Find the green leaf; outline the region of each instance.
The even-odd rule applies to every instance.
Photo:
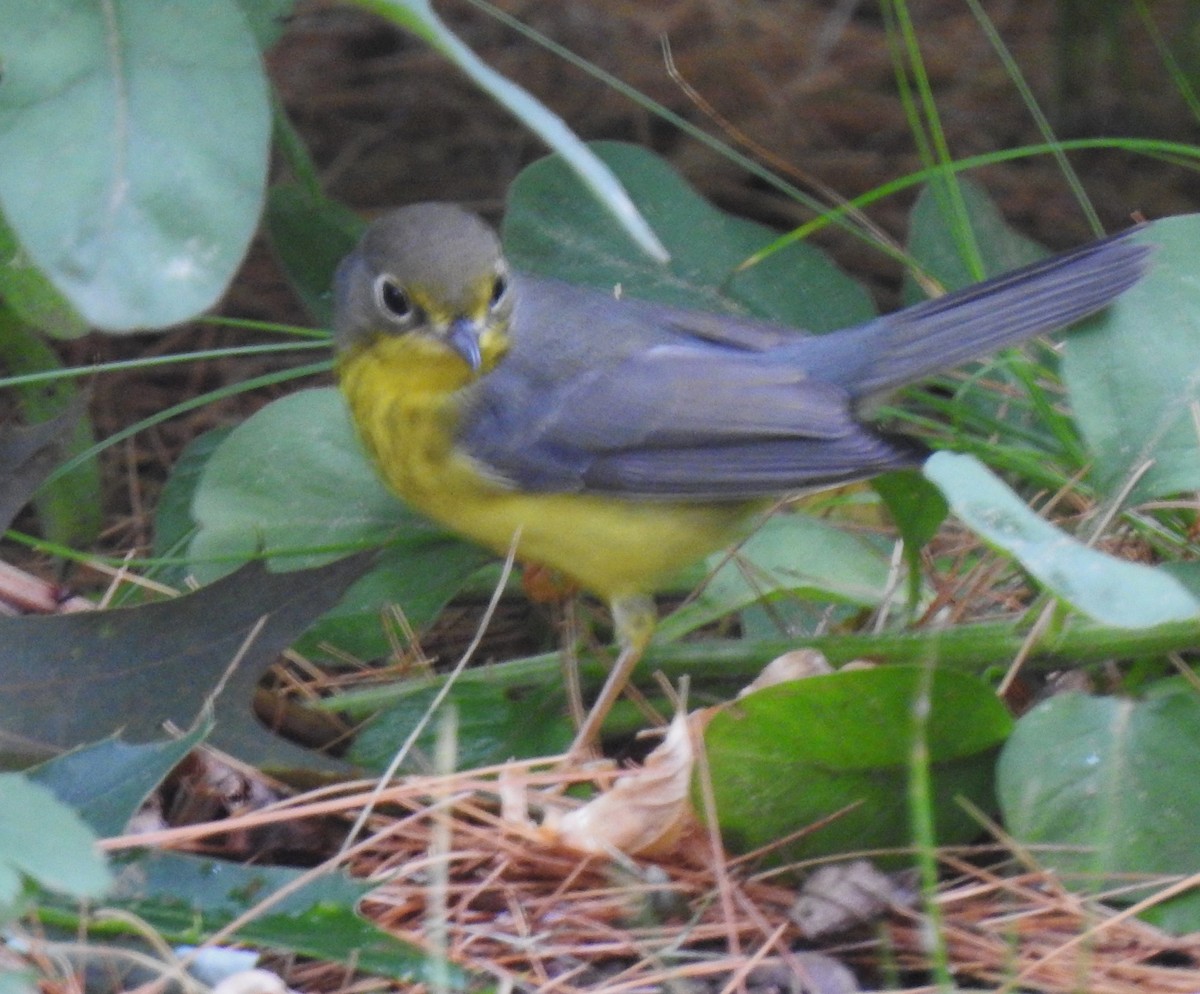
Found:
[[[156,739],[165,720],[188,728],[236,657],[240,663],[229,676],[217,704],[214,744],[243,758],[273,764],[320,765],[320,758],[269,734],[255,719],[249,707],[256,685],[267,668],[316,618],[334,604],[369,561],[360,555],[318,569],[273,575],[255,563],[203,589],[169,601],[136,607],[55,616],[0,618],[0,746],[5,752],[42,757],[46,752],[100,739],[120,729],[128,738]]]
[[[546,142],[566,162],[579,178],[589,203],[598,203],[625,233],[625,241],[633,240],[643,254],[655,259],[665,259],[664,249],[617,178],[567,126],[565,122],[523,89],[502,76],[481,61],[437,16],[427,0],[356,0],[359,6],[376,12],[411,31],[451,61],[472,80]]]
[[[56,338],[69,339],[77,338],[88,332],[87,324],[64,297],[30,260],[21,248],[14,233],[0,216],[0,298],[27,324],[41,332]]]
[[[55,465],[61,461],[77,430],[78,410],[72,408],[53,418],[25,427],[4,424],[0,425],[0,531],[6,530],[18,512],[32,497]]]
[[[167,325],[190,318],[214,303],[227,286],[255,230],[264,195],[270,122],[267,86],[255,40],[240,8],[231,0],[212,0],[201,5],[180,0],[111,0],[103,5],[81,0],[7,0],[3,16],[2,54],[4,75],[0,91],[0,207],[29,258],[89,323],[114,332]]]
[[[991,545],[1014,556],[1029,573],[1062,600],[1097,621],[1121,628],[1142,628],[1200,617],[1200,603],[1169,573],[1153,567],[1118,559],[1084,545],[1034,514],[1007,486],[971,456],[940,452],[928,459],[923,473],[943,492],[955,514]]]
[[[252,30],[258,45],[264,51],[276,42],[282,34],[287,21],[297,0],[237,0],[238,5]]]
[[[667,642],[757,602],[788,597],[817,599],[870,607],[878,605],[890,588],[892,567],[889,551],[865,538],[808,515],[798,512],[773,515],[741,547],[735,560],[726,561],[726,552],[711,557],[708,564],[718,570],[693,599],[663,620],[656,630],[656,641]]]
[[[95,541],[103,522],[103,505],[99,461],[93,456],[66,473],[56,474],[47,482],[40,484],[33,498],[44,537],[62,545],[88,546]],[[31,423],[54,421],[62,426],[56,453],[56,462],[63,462],[92,448],[95,439],[91,421],[87,414],[86,397],[70,378],[36,382],[14,387],[26,420]],[[0,365],[11,375],[45,372],[61,368],[59,357],[5,306],[0,303]]]
[[[1160,564],[1159,568],[1173,577],[1200,602],[1200,561],[1192,560],[1185,561],[1167,562]]]
[[[1050,698],[1022,717],[1000,756],[997,772],[997,791],[1006,827],[1023,845],[1035,847],[1035,857],[1075,889],[1094,892],[1111,885],[1129,886],[1131,875],[1189,876],[1200,866],[1200,837],[1194,829],[1200,817],[1200,780],[1195,775],[1195,759],[1200,747],[1200,701],[1191,687],[1142,701],[1068,693]],[[1191,931],[1200,923],[1200,908],[1193,899],[1189,914]],[[1124,896],[1130,902],[1147,896],[1145,891]],[[1164,885],[1161,878],[1148,886],[1155,890]]]
[[[903,551],[908,571],[908,591],[910,607],[914,610],[920,602],[922,569],[922,547],[932,539],[947,516],[949,508],[941,493],[916,470],[901,470],[886,473],[871,480],[870,485],[881,498],[903,540]]]
[[[188,915],[205,916],[206,920],[193,922],[200,929],[216,928],[241,915],[269,896],[284,888],[291,889],[302,874],[300,870],[270,866],[250,866],[204,856],[164,852],[152,852],[131,857],[120,871],[111,898],[132,907],[130,903],[166,899]],[[305,886],[288,894],[274,903],[272,913],[300,915],[320,905],[354,906],[371,890],[371,884],[334,872],[318,876]]]
[[[267,555],[282,568],[294,569],[329,561],[353,549],[381,544],[401,528],[420,533],[425,542],[436,533],[387,491],[364,454],[340,394],[333,387],[297,391],[270,404],[235,428],[208,459],[193,498],[192,513],[199,529],[189,548],[196,577],[205,583],[236,568],[237,564]]]
[[[1137,240],[1158,246],[1147,277],[1120,297],[1104,314],[1065,339],[1062,373],[1080,429],[1095,458],[1093,476],[1102,493],[1115,493],[1149,464],[1127,497],[1131,503],[1200,488],[1200,444],[1197,439],[1194,409],[1200,398],[1200,281],[1197,274],[1196,244],[1200,236],[1200,214],[1164,219],[1144,226]]]
[[[476,684],[454,687],[447,700],[447,705],[455,707],[458,713],[457,767],[466,770],[502,763],[510,759],[554,755],[566,750],[573,737],[572,728],[563,718],[563,702],[560,695],[546,694],[529,699],[513,698],[499,688]],[[377,714],[356,738],[348,758],[370,772],[383,772],[431,704],[439,688],[431,687],[425,691],[408,696]],[[436,716],[417,739],[413,752],[403,770],[428,773],[433,769],[431,760],[438,731]]]
[[[79,748],[25,771],[29,779],[51,790],[55,797],[78,813],[98,836],[112,836],[121,834],[147,797],[185,756],[208,735],[212,728],[212,721],[200,721],[187,735],[144,744],[130,744],[114,738]]]
[[[326,327],[332,324],[332,285],[335,270],[342,257],[353,248],[365,226],[363,220],[343,205],[312,193],[307,187],[296,184],[280,184],[271,188],[267,202],[266,225],[271,245],[290,283],[313,318]]]
[[[994,808],[991,778],[993,751],[1011,730],[1011,719],[990,688],[978,679],[949,671],[922,672],[921,667],[895,666],[842,672],[793,681],[750,694],[716,714],[706,730],[705,741],[722,832],[735,850],[743,852],[782,838],[851,806],[856,806],[781,853],[778,858],[809,858],[825,854],[911,844],[907,794],[914,743],[913,707],[928,707],[925,728],[932,775],[938,843],[951,844],[967,840],[980,829],[955,800],[961,794],[986,811]],[[924,682],[929,681],[927,702],[919,703]]]
[[[923,187],[911,212],[907,251],[926,274],[934,278],[948,291],[960,289],[982,278],[999,275],[1044,257],[1047,253],[1043,248],[1011,227],[980,185],[961,177],[956,181],[971,224],[972,248],[977,248],[982,271],[977,273],[972,267],[969,250],[965,251],[960,235],[952,226],[950,213],[932,185]],[[906,275],[904,293],[905,302],[911,304],[928,298],[911,275]]]
[[[232,431],[206,462],[191,507],[198,530],[189,547],[193,574],[206,583],[244,562],[268,556],[272,568],[290,569],[329,561],[349,551],[387,544],[385,553],[304,643],[310,649],[323,640],[366,659],[389,651],[379,617],[383,606],[399,604],[414,627],[423,628],[489,556],[474,546],[461,542],[411,511],[386,490],[362,450],[341,396],[332,388],[303,390],[273,402]]]
[[[20,897],[23,875],[32,878],[42,887],[82,899],[100,897],[113,883],[105,859],[96,846],[96,839],[82,819],[47,788],[17,773],[0,773],[0,908],[12,909]]]
[[[168,942],[197,944],[264,899],[283,888],[293,888],[303,871],[282,868],[247,866],[194,856],[160,853],[136,859],[119,874],[112,903],[133,913],[156,929]],[[355,914],[354,909],[370,886],[339,874],[328,874],[311,881],[238,930],[239,941],[304,956],[350,964],[363,971],[403,980],[424,980],[434,966],[423,953]],[[456,987],[462,984],[461,975],[451,969],[451,979]],[[129,927],[118,922],[104,926],[107,931]]]
[[[394,605],[401,609],[409,626],[418,631],[427,627],[479,569],[493,558],[489,552],[469,543],[430,536],[419,535],[382,550],[373,567],[348,590],[342,600],[321,618],[297,644],[297,649],[312,659],[329,658],[325,646],[335,647],[341,660],[350,655],[362,661],[391,655],[394,645],[382,616],[384,609]]]
[[[872,487],[882,498],[892,519],[909,547],[917,551],[933,538],[948,514],[949,507],[939,491],[916,470],[900,470],[877,476],[871,482]]]
[[[154,531],[153,554],[156,558],[179,557],[195,535],[197,525],[191,510],[195,491],[209,458],[234,429],[224,426],[207,431],[189,441],[173,464],[170,475],[160,493],[154,514]],[[189,570],[181,563],[173,563],[156,570],[156,578],[169,585],[183,587]]]
[[[868,294],[818,250],[801,242],[790,245],[743,272],[736,270],[747,258],[779,238],[777,231],[719,211],[698,195],[666,161],[637,146],[603,141],[590,146],[619,176],[672,253],[668,263],[653,264],[632,250],[618,225],[587,196],[577,176],[559,158],[549,157],[523,170],[511,187],[502,233],[507,253],[517,268],[611,291],[618,286],[624,294],[692,308],[768,318],[820,333],[870,319],[875,313]]]

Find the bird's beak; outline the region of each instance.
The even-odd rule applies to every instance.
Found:
[[[482,364],[480,338],[483,330],[478,321],[463,317],[455,319],[447,329],[446,340],[450,347],[463,358],[472,372],[478,372]]]

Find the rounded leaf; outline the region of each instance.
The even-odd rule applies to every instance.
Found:
[[[301,390],[270,403],[230,433],[207,459],[192,499],[192,516],[198,527],[188,552],[199,580],[206,583],[263,554],[285,562],[288,570],[324,563],[356,549],[384,543],[403,524],[421,531],[426,542],[432,532],[386,491],[363,452],[340,394],[333,388]]]
[[[182,0],[7,0],[2,18],[4,75],[0,81],[0,208],[31,260],[91,325],[108,330],[129,330],[179,323],[211,306],[226,288],[255,230],[264,194],[271,119],[267,87],[255,39],[240,8],[231,0],[210,0],[202,5]]]
[[[1055,870],[1069,886],[1092,893],[1113,885],[1131,903],[1162,887],[1164,878],[1187,877],[1200,865],[1200,838],[1195,829],[1200,813],[1200,783],[1195,774],[1195,759],[1200,747],[1200,702],[1191,686],[1180,686],[1143,701],[1069,693],[1050,698],[1022,717],[1003,750],[997,768],[997,793],[1007,829],[1025,846],[1035,847],[1036,859]],[[1156,911],[1165,920],[1188,931],[1200,928],[1200,904],[1194,892]],[[1129,884],[1143,874],[1148,883],[1142,891],[1130,891]]]
[[[1193,491],[1200,487],[1200,447],[1197,443],[1195,408],[1200,399],[1200,282],[1196,277],[1196,247],[1200,232],[1200,214],[1163,219],[1145,226],[1137,239],[1157,246],[1148,274],[1141,282],[1120,296],[1107,310],[1065,339],[1062,371],[1077,422],[1094,458],[1093,476],[1102,493],[1117,493],[1136,478],[1127,499],[1130,504],[1160,496]]]
[[[671,254],[670,260],[656,265],[638,251],[615,219],[590,195],[579,178],[559,157],[548,157],[523,170],[510,189],[504,224],[504,247],[518,268],[576,283],[686,307],[758,317],[821,332],[859,323],[876,316],[869,295],[819,250],[805,243],[791,244],[743,271],[740,264],[778,239],[778,232],[714,208],[666,161],[641,147],[615,142],[598,142],[589,146],[617,175]]]
[[[994,750],[1010,731],[1012,721],[991,689],[978,679],[950,671],[925,672],[915,665],[844,671],[792,681],[752,693],[716,715],[706,729],[705,742],[721,828],[733,849],[750,850],[837,816],[778,855],[800,858],[867,848],[910,845],[908,784],[916,734],[923,728],[932,775],[934,812],[941,845],[968,840],[979,828],[955,800],[963,795],[985,810],[991,809]],[[921,727],[913,718],[917,707],[928,715]]]

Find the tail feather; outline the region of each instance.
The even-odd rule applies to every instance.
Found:
[[[1029,338],[1062,328],[1099,311],[1143,277],[1152,248],[1132,241],[1130,230],[875,320],[857,330],[863,335],[858,344],[862,358],[854,375],[842,383],[857,398],[888,391]]]

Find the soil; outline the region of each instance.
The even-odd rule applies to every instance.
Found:
[[[746,0],[507,0],[499,6],[534,29],[695,124],[736,144],[745,139],[818,189],[849,197],[921,166],[898,91],[878,2]],[[498,216],[507,186],[524,165],[545,153],[540,144],[427,46],[374,18],[321,2],[302,6],[269,61],[288,110],[322,168],[329,193],[366,211],[420,199],[453,199]],[[1086,20],[1065,2],[985,0],[984,8],[1059,136],[1142,135],[1188,140],[1196,126],[1132,13],[1100,15],[1107,4],[1088,5]],[[808,213],[619,94],[491,18],[469,0],[438,3],[439,13],[489,64],[537,95],[585,139],[616,138],[640,143],[671,159],[700,190],[725,208],[782,226],[809,219]],[[960,0],[927,0],[913,5],[913,17],[949,147],[963,157],[1040,141],[1033,119],[974,17]],[[1121,154],[1095,153],[1072,158],[1105,225],[1124,225],[1134,211],[1152,217],[1191,210],[1200,186],[1186,170]],[[979,174],[1014,225],[1056,249],[1088,237],[1087,223],[1053,159],[1043,157]],[[893,236],[903,237],[908,197],[885,201],[871,216]],[[1164,38],[1184,38],[1186,4],[1165,2],[1154,7]],[[893,266],[867,246],[843,260],[859,274],[883,267],[894,281]],[[716,121],[667,73],[663,52],[668,45],[680,76],[719,117]],[[1118,29],[1116,48],[1109,41],[1110,24]]]

